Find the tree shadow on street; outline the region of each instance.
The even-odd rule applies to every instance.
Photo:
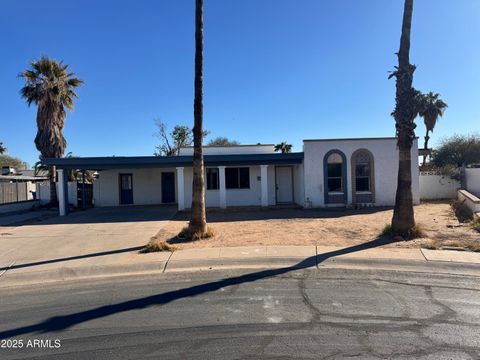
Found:
[[[65,330],[75,325],[116,314],[134,310],[147,308],[151,306],[167,304],[180,299],[194,297],[203,294],[216,291],[223,288],[252,282],[285,274],[292,271],[314,267],[330,258],[348,254],[381,246],[393,242],[383,237],[379,237],[373,241],[325,253],[307,258],[292,266],[275,269],[263,270],[242,275],[223,279],[189,287],[131,300],[126,301],[115,304],[102,306],[89,310],[66,315],[53,317],[41,322],[34,324],[0,332],[0,338],[6,338],[13,337],[35,332],[40,332],[42,333]]]

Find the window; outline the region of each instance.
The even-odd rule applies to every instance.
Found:
[[[206,170],[207,186],[207,190],[218,190],[219,188],[219,172],[217,168],[207,168]]]
[[[225,180],[227,189],[246,189],[250,188],[250,183],[249,168],[225,168]]]
[[[355,160],[355,184],[357,192],[371,192],[371,170],[370,157],[368,153],[361,151],[356,155]]]
[[[328,192],[336,192],[343,193],[343,160],[340,154],[336,153],[332,153],[327,160],[327,180]]]

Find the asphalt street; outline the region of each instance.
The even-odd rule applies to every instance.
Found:
[[[337,359],[480,359],[480,281],[479,277],[379,270],[307,269],[279,273],[272,270],[189,272],[146,276],[69,282],[0,290],[0,359],[133,359],[258,359],[262,358]]]

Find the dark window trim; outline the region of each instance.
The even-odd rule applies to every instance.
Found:
[[[251,189],[250,172],[250,167],[248,166],[241,166],[239,167],[226,167],[225,172],[225,176],[226,178],[226,173],[230,168],[230,170],[235,169],[237,170],[237,183],[238,187],[228,187],[227,182],[227,178],[225,182],[226,188],[226,190],[249,190]],[[240,169],[247,169],[248,171],[248,187],[241,187],[240,174]]]
[[[375,203],[375,160],[372,152],[365,148],[361,148],[356,150],[352,153],[351,159],[352,173],[352,203],[355,204],[357,203],[357,194],[371,194],[371,204]],[[368,177],[369,179],[369,183],[370,191],[358,191],[357,193],[356,186],[356,178],[357,180],[356,171],[356,164],[357,166],[356,158],[359,153],[366,153],[369,157],[370,166],[369,167],[370,173]],[[361,176],[357,178],[365,177],[366,176]]]
[[[329,204],[329,194],[342,196],[342,203],[347,205],[348,195],[347,168],[346,156],[343,152],[337,149],[332,149],[326,153],[323,159],[323,169],[324,175],[323,179],[324,181],[323,185],[324,195],[324,203],[325,205]],[[328,188],[328,157],[335,153],[340,155],[342,159],[342,174],[341,179],[343,192],[333,192],[329,193]]]
[[[219,167],[207,167],[205,168],[206,186],[206,190],[211,191],[218,191],[220,188],[220,172],[218,168]],[[217,187],[215,188],[209,188],[209,182],[208,171],[210,170],[216,170],[217,178]]]

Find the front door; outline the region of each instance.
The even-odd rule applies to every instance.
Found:
[[[128,204],[133,204],[133,183],[132,174],[120,174],[119,176],[120,188],[120,203],[121,205]]]
[[[278,166],[275,168],[276,172],[276,202],[280,204],[285,203],[293,203],[293,170],[291,166]]]
[[[162,172],[162,203],[174,203],[175,201],[175,179],[174,172]]]

